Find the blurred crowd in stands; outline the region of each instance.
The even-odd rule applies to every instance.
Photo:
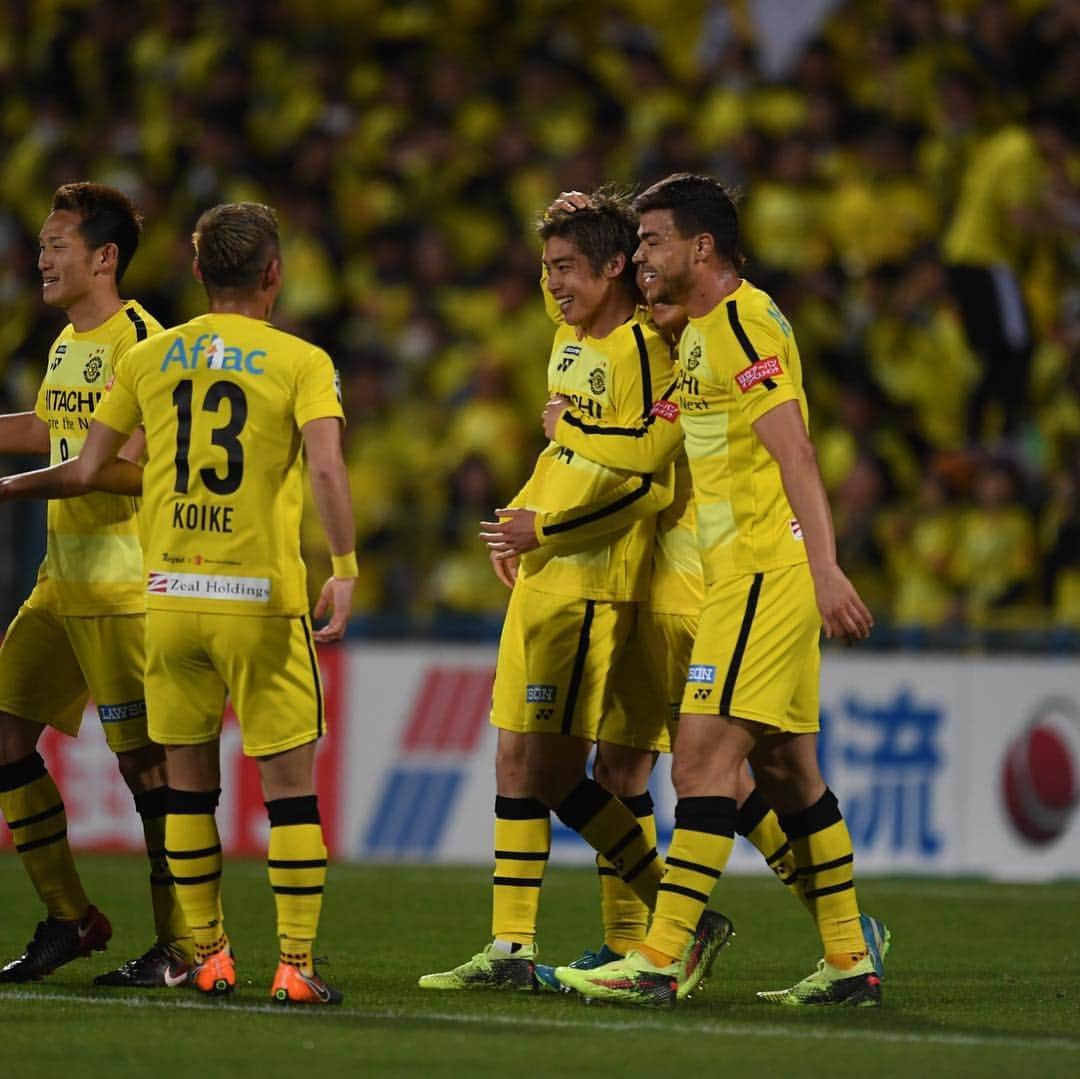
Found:
[[[206,205],[251,198],[272,203],[282,216],[287,284],[275,322],[328,348],[343,373],[347,450],[360,536],[359,626],[371,632],[485,636],[497,631],[506,597],[476,536],[478,522],[516,493],[538,450],[551,326],[541,303],[535,217],[559,190],[642,186],[676,170],[707,171],[740,188],[748,278],[771,292],[796,328],[821,466],[834,506],[842,562],[876,612],[885,642],[958,641],[1009,630],[1071,648],[1080,634],[1080,174],[1075,108],[1080,99],[1080,0],[837,0],[779,77],[760,63],[770,30],[752,0],[655,4],[637,0],[233,0],[229,3],[0,0],[0,388],[3,411],[31,408],[47,347],[63,320],[38,302],[35,236],[58,183],[85,177],[124,187],[147,215],[142,246],[123,284],[167,325],[201,311],[204,298],[189,273],[191,225]],[[312,527],[308,559],[317,582],[328,564]]]

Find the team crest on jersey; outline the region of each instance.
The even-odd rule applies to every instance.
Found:
[[[56,369],[60,364],[67,350],[66,344],[61,344],[56,347],[52,360],[49,365],[49,370],[51,371]]]
[[[94,354],[87,362],[84,368],[83,375],[86,382],[94,382],[99,378],[102,372],[103,364],[103,360],[101,354]]]
[[[702,349],[700,344],[696,344],[690,352],[686,360],[685,365],[688,370],[692,370],[698,367],[701,363]]]
[[[602,368],[597,368],[589,373],[589,384],[591,392],[598,395],[604,393],[606,388],[606,382],[605,373]]]

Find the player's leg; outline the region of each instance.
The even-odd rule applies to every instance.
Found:
[[[207,649],[201,614],[150,610],[146,616],[146,652],[145,691],[150,739],[165,747],[168,784],[166,797],[165,852],[176,896],[192,938],[195,964],[188,977],[192,985],[207,993],[228,993],[235,984],[235,971],[221,909],[222,851],[215,815],[220,795],[219,735],[227,688]]]
[[[274,1002],[282,1004],[339,1004],[344,996],[324,982],[314,967],[313,949],[318,930],[327,873],[328,856],[321,820],[314,773],[317,742],[327,731],[322,683],[308,618],[203,616],[208,631],[210,651],[226,680],[241,728],[245,754],[257,759],[270,827],[267,861],[268,878],[274,896],[279,962],[269,991]]]
[[[44,604],[35,604],[36,591],[12,622],[0,648],[0,808],[11,831],[13,843],[26,873],[46,909],[46,919],[40,922],[24,953],[0,969],[0,983],[38,979],[73,959],[104,948],[112,932],[107,920],[88,900],[77,871],[67,837],[67,819],[63,799],[36,746],[45,725],[52,725],[67,735],[77,736],[87,695],[86,684],[59,617]]]
[[[64,618],[65,628],[88,685],[110,749],[116,754],[117,763],[141,820],[150,867],[149,882],[155,941],[145,953],[96,978],[94,984],[130,988],[174,987],[182,984],[193,959],[192,941],[174,890],[165,855],[165,822],[167,785],[164,749],[149,739],[144,694],[145,645],[145,618],[141,615]]]

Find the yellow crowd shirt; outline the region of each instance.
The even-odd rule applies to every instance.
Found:
[[[618,466],[605,466],[552,442],[541,452],[531,477],[511,505],[538,511],[541,547],[522,556],[518,580],[521,584],[552,594],[608,601],[643,600],[647,597],[656,512],[670,500],[670,474],[657,483],[649,471],[642,475]],[[556,332],[548,366],[548,391],[569,397],[583,413],[598,421],[621,425],[642,424],[658,387],[671,377],[668,345],[638,313],[602,338],[577,338],[574,328],[562,325]],[[651,504],[652,514],[597,542],[595,530],[604,528],[606,519],[625,511],[646,510]],[[668,489],[660,504],[655,503],[665,479]],[[559,514],[559,520],[547,520],[546,514]]]
[[[775,406],[795,400],[806,422],[807,412],[799,354],[790,325],[767,294],[745,281],[706,315],[690,320],[679,341],[678,358],[673,379],[642,424],[622,430],[595,424],[577,408],[566,411],[555,435],[563,446],[637,469],[653,468],[676,457],[684,440],[690,464],[697,515],[697,536],[706,584],[734,575],[761,572],[806,561],[802,532],[784,493],[779,467],[753,431],[753,424]]]
[[[142,613],[145,605],[142,552],[140,548],[136,498],[93,491],[77,498],[49,501],[47,516],[47,552],[39,573],[39,582],[46,583],[60,615],[72,616]],[[161,331],[161,326],[140,304],[128,300],[115,314],[93,330],[77,332],[69,323],[50,348],[47,370],[36,398],[35,415],[49,426],[51,465],[79,455],[95,410],[106,387],[135,345]]]
[[[306,574],[299,547],[302,504],[302,427],[311,420],[343,417],[333,365],[324,350],[244,315],[211,313],[169,330],[132,351],[94,417],[115,430],[128,432],[141,422],[146,430],[148,459],[143,480],[146,607],[153,609],[257,615],[299,615],[307,612]]]

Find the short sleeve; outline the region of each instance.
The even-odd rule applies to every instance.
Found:
[[[320,349],[313,349],[302,361],[297,374],[294,416],[297,426],[301,428],[312,420],[326,418],[344,419],[337,373],[328,354]]]
[[[93,419],[119,432],[129,434],[141,423],[141,412],[134,387],[124,377],[129,367],[114,375],[94,413]]]
[[[751,424],[780,404],[799,398],[800,392],[792,366],[791,340],[776,321],[767,315],[742,317],[733,303],[728,309],[729,323],[735,340],[722,356],[720,376],[729,385],[737,407]]]

